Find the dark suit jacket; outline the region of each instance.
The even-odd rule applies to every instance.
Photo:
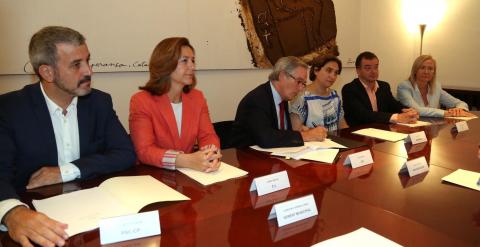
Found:
[[[290,120],[286,110],[287,118],[287,124],[288,130],[279,130],[276,109],[270,84],[270,81],[260,85],[245,96],[238,105],[235,120],[232,127],[231,134],[233,147],[244,147],[252,145],[259,145],[260,147],[267,148],[287,146],[298,146],[303,145],[303,140],[299,131],[292,131]],[[288,109],[288,103],[285,101],[285,109]]]
[[[12,198],[18,198],[17,191],[24,190],[32,173],[44,166],[58,166],[57,149],[53,127],[46,103],[41,91],[39,82],[26,86],[20,90],[8,93],[0,96],[0,200]],[[132,143],[125,130],[119,121],[113,109],[110,95],[94,89],[90,94],[78,98],[77,108],[80,148],[80,158],[72,162],[78,167],[81,173],[81,179],[88,179],[98,175],[123,170],[133,165],[135,161],[135,155]]]
[[[364,87],[358,78],[343,86],[342,93],[343,104],[346,122],[351,127],[363,124],[374,123],[389,123],[391,116],[395,113],[400,113],[403,108],[407,108],[394,98],[388,83],[383,81],[377,81],[379,86],[379,87],[376,93],[378,112],[374,112],[367,93]]]

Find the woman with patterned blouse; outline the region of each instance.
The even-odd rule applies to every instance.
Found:
[[[290,102],[290,114],[293,130],[300,130],[310,128],[314,128],[318,126],[323,126],[329,131],[333,131],[342,128],[348,127],[343,118],[343,113],[341,99],[337,92],[331,88],[341,71],[342,67],[341,61],[335,56],[316,57],[312,62],[309,77],[312,83],[307,86],[304,92],[300,93],[295,99]]]

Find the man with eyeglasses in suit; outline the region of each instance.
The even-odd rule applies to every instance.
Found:
[[[288,110],[288,101],[293,99],[299,92],[305,88],[308,71],[308,65],[296,57],[290,56],[283,57],[278,60],[269,76],[269,81],[260,85],[248,93],[241,101],[238,106],[234,123],[232,127],[231,137],[233,146],[238,147],[244,147],[252,145],[257,145],[263,148],[300,146],[306,141],[321,141],[325,139],[327,133],[326,129],[320,126],[315,128],[298,131],[292,131]]]

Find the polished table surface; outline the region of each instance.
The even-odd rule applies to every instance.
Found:
[[[223,149],[223,161],[249,172],[247,176],[207,186],[203,186],[177,171],[170,171],[141,165],[111,176],[136,175],[150,175],[189,197],[190,201],[154,203],[145,207],[140,211],[159,210],[162,235],[119,243],[120,246],[306,246],[365,227],[402,245],[409,246],[480,246],[480,192],[444,182],[440,179],[459,168],[480,172],[479,146],[480,138],[480,119],[468,120],[469,131],[458,133],[451,130],[457,120],[431,119],[421,119],[433,122],[432,126],[413,128],[396,125],[374,124],[357,128],[345,129],[332,134],[333,138],[337,135],[341,140],[350,139],[366,144],[342,151],[333,165],[315,162],[288,160],[273,157],[264,153],[248,149]],[[266,220],[273,204],[309,194],[314,195],[319,215],[279,228],[274,220]],[[425,131],[429,142],[415,145],[387,142],[352,134],[355,129],[371,127],[406,133]],[[253,178],[284,170],[288,171],[291,188],[258,197],[255,193],[248,191]],[[96,186],[108,177],[50,186],[22,193],[21,198],[26,202],[76,190]],[[406,160],[425,156],[430,166],[429,172],[412,177],[398,172]],[[367,149],[371,149],[374,164],[355,169],[342,165],[347,155]],[[99,246],[99,229],[69,237],[68,246]],[[3,232],[0,236],[2,246],[17,246]]]

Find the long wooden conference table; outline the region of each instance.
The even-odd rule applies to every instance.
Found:
[[[433,122],[431,126],[411,128],[393,124],[389,125],[375,124],[342,130],[331,134],[331,138],[353,148],[340,152],[334,164],[276,158],[265,153],[248,149],[223,149],[223,161],[247,171],[247,176],[211,185],[205,187],[177,171],[170,171],[142,165],[137,166],[127,171],[92,180],[49,186],[21,194],[23,201],[30,203],[32,199],[40,199],[72,191],[96,186],[109,177],[128,175],[150,175],[189,197],[189,201],[155,203],[144,207],[141,211],[159,210],[162,235],[119,243],[118,246],[309,246],[324,240],[351,232],[359,228],[364,227],[404,246],[480,246],[480,192],[441,181],[441,178],[460,168],[480,173],[480,118],[468,121],[469,131],[458,133],[451,130],[457,120],[445,119],[421,119]],[[300,197],[313,194],[319,215],[279,228],[275,220],[266,220],[273,204]],[[394,143],[356,135],[350,132],[364,127],[371,127],[405,133],[425,131],[428,141],[422,144],[412,145],[402,141]],[[290,188],[262,196],[248,190],[254,178],[283,170],[287,171],[291,186]],[[430,171],[413,177],[398,172],[405,161],[422,156],[426,157]],[[370,149],[374,160],[374,164],[354,169],[343,165],[346,155]],[[98,229],[70,237],[67,246],[100,246]],[[2,246],[18,246],[4,233],[0,233],[0,238]]]

